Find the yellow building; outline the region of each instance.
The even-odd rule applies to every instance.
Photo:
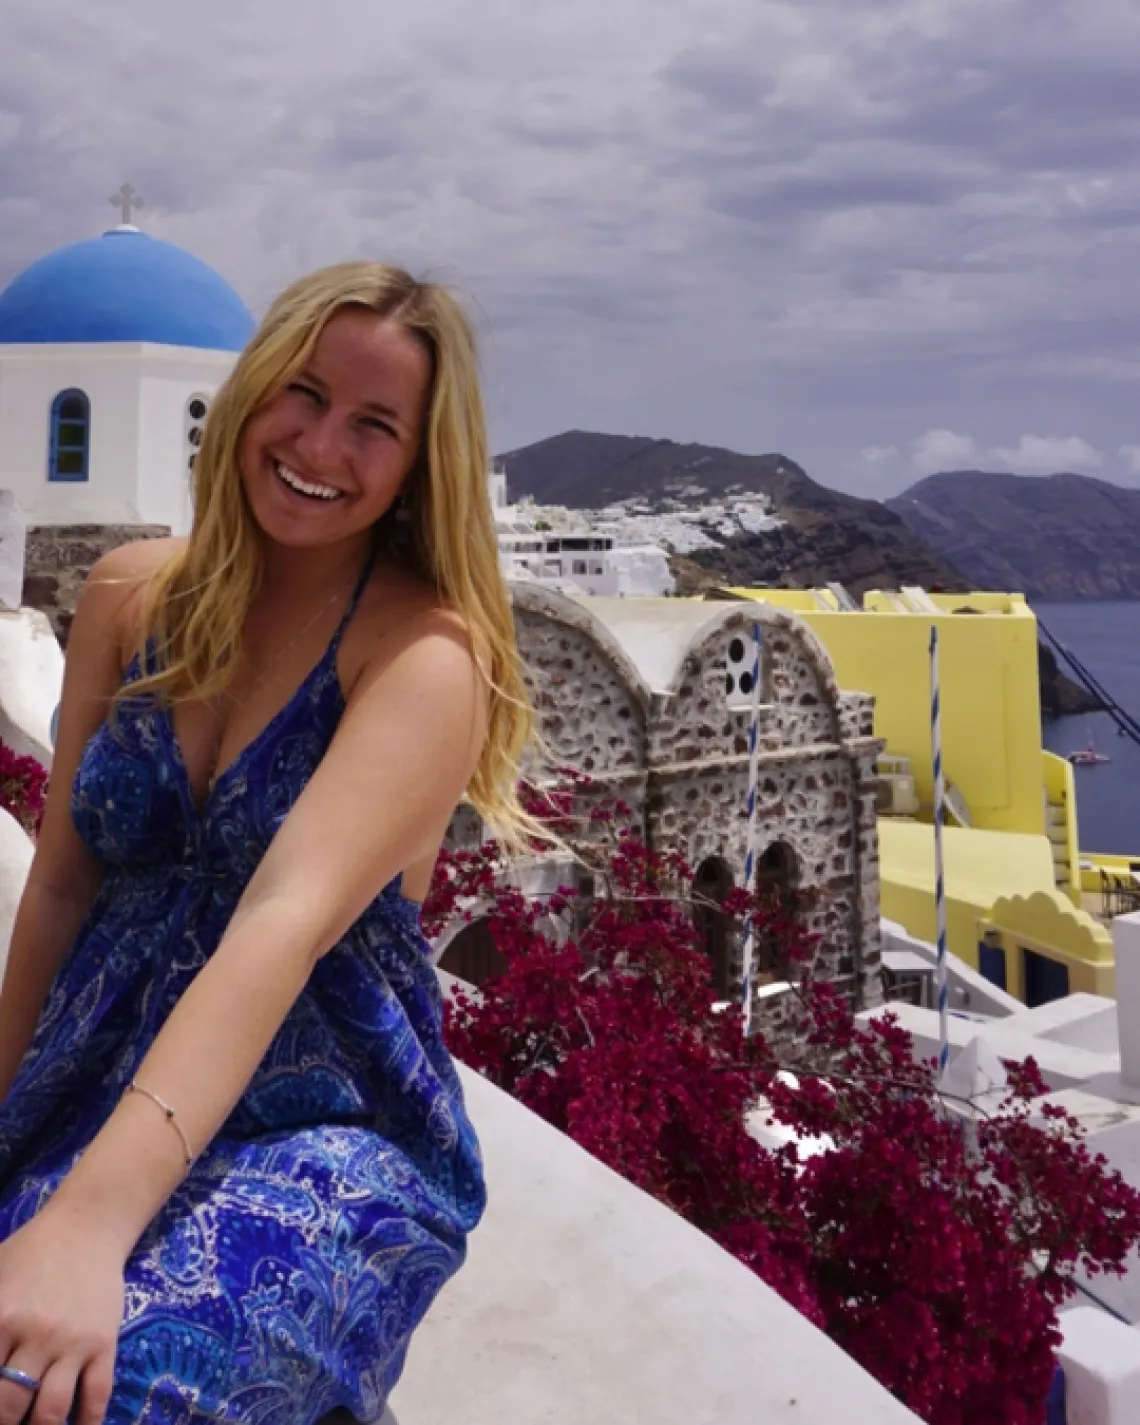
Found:
[[[829,653],[841,688],[875,695],[875,733],[887,742],[879,773],[882,913],[928,941],[935,938],[929,659],[930,627],[939,628],[943,761],[953,809],[945,838],[948,935],[952,952],[1032,1005],[1075,991],[1114,993],[1113,945],[1096,896],[1101,870],[1120,858],[1081,858],[1072,766],[1042,748],[1036,618],[1022,596],[996,593],[928,594],[919,589],[865,595],[862,608],[841,608],[841,590],[733,589],[734,596],[762,600],[796,612],[811,626]]]

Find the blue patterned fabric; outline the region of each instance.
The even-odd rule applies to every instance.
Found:
[[[397,877],[317,966],[230,1118],[143,1237],[127,1265],[125,1313],[108,1424],[221,1420],[263,1425],[306,1425],[342,1405],[363,1421],[377,1421],[402,1365],[410,1335],[443,1284],[459,1267],[485,1201],[480,1155],[453,1064],[441,1041],[441,998],[414,902],[403,897]],[[107,720],[87,745],[73,788],[72,813],[81,836],[107,867],[104,883],[49,995],[36,1035],[0,1114],[0,1240],[34,1216],[113,1109],[176,1002],[219,943],[244,887],[332,739],[344,709],[336,653],[356,598],[325,655],[285,707],[221,775],[201,810],[195,804],[168,711],[140,695]],[[140,676],[137,660],[126,673],[128,684]]]

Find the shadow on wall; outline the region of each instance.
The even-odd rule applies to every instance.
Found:
[[[767,847],[758,860],[755,881],[757,898],[780,919],[794,919],[800,908],[799,880],[800,876],[799,860],[793,848],[787,842],[777,841]],[[755,951],[755,975],[757,984],[771,983],[787,978],[789,966],[778,934],[766,935],[762,929],[757,936]]]
[[[471,986],[478,988],[490,977],[505,973],[508,967],[507,961],[495,943],[487,921],[482,919],[472,922],[457,933],[438,962],[438,968]]]
[[[719,1000],[727,1000],[735,996],[739,989],[739,967],[735,962],[739,953],[737,943],[738,937],[733,920],[720,907],[735,884],[729,863],[721,856],[710,856],[699,864],[694,875],[691,889],[693,926],[700,939],[700,946],[710,963],[712,986]]]

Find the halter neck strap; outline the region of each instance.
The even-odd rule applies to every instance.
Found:
[[[344,613],[333,635],[330,645],[330,651],[338,648],[345,632],[353,617],[374,569],[378,552],[378,547],[374,544],[362,569]]]

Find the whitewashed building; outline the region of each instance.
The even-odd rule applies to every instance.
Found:
[[[253,318],[240,297],[218,273],[183,249],[150,236],[125,221],[98,237],[74,243],[38,259],[0,293],[0,488],[11,490],[30,525],[162,525],[180,533],[189,528],[191,509],[189,479],[210,401],[254,329]]]
[[[591,524],[587,515],[566,510],[550,510],[528,503],[509,504],[504,471],[493,469],[487,478],[503,573],[508,580],[542,584],[568,593],[604,596],[658,596],[673,593],[675,583],[664,548],[651,543],[619,540],[614,534]]]

